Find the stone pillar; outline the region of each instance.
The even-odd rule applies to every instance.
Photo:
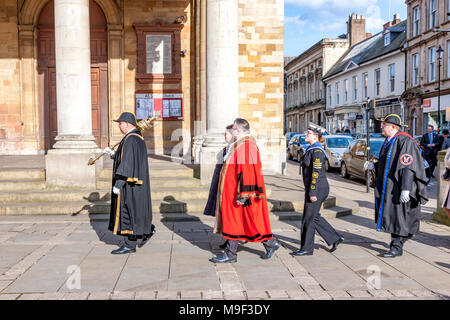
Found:
[[[238,76],[238,0],[208,0],[206,6],[206,95],[206,134],[201,151],[201,163],[200,168],[202,184],[209,184],[215,167],[217,154],[225,145],[224,137],[225,127],[233,122],[233,120],[239,115]]]
[[[57,113],[58,133],[53,149],[49,151],[46,157],[46,170],[47,184],[61,186],[70,186],[95,188],[95,173],[96,166],[88,166],[86,161],[98,151],[92,131],[91,91],[90,68],[90,36],[89,13],[89,0],[55,0],[55,46],[57,97]]]

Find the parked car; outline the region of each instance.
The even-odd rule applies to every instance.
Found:
[[[341,160],[344,152],[347,151],[350,144],[353,138],[345,135],[327,135],[323,136],[324,140],[324,148],[327,155],[327,159],[325,167],[328,172],[330,168],[340,168],[341,164]]]
[[[346,136],[350,137],[354,139],[355,139],[356,135],[357,134],[347,133],[336,133],[333,135]]]
[[[370,138],[384,138],[382,134],[380,133],[370,133]],[[360,134],[356,134],[355,137],[357,139],[366,139],[366,136],[368,136],[364,133]]]
[[[288,132],[285,134],[286,140],[286,147],[288,146],[289,142],[295,134],[299,134],[299,132]]]
[[[287,158],[290,159],[294,158],[299,162],[301,158],[304,153],[304,151],[309,144],[305,141],[305,134],[295,134],[291,139],[288,144],[287,151]]]
[[[366,139],[358,139],[353,141],[349,147],[348,151],[344,152],[343,157],[341,163],[341,176],[348,179],[352,175],[362,179],[366,180],[366,172],[364,169],[364,164],[366,160],[365,152],[366,152]],[[379,154],[382,146],[385,140],[384,138],[374,138],[370,140],[370,152],[369,159],[374,162],[378,161]],[[370,185],[372,187],[376,186],[375,185],[375,171],[371,169],[369,177]]]

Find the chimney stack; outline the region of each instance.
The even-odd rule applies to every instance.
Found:
[[[365,20],[364,16],[359,14],[352,13],[349,17],[348,21],[347,22],[347,38],[349,39],[350,43],[350,47],[360,42],[365,39],[366,39]]]
[[[388,22],[383,25],[383,30],[385,30],[385,29],[395,25],[399,23],[400,23],[400,16],[397,12],[396,14],[394,14],[393,20]]]

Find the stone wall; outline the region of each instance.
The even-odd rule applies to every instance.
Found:
[[[239,115],[249,121],[253,132],[257,137],[263,163],[263,169],[276,171],[281,173],[285,157],[285,144],[283,134],[283,74],[284,60],[283,56],[284,48],[284,0],[239,0]]]
[[[190,139],[186,138],[182,144],[178,144],[184,134],[190,133],[191,127],[191,116],[190,112],[191,104],[191,68],[191,56],[194,54],[191,49],[191,34],[193,21],[191,21],[191,8],[189,0],[156,1],[146,0],[128,0],[123,2],[124,24],[124,60],[125,102],[123,110],[112,110],[113,116],[117,116],[123,111],[130,110],[135,112],[135,90],[178,90],[182,91],[184,95],[183,104],[183,120],[174,120],[156,121],[154,126],[150,131],[145,134],[149,152],[158,154],[169,153],[178,145],[186,150],[189,146]],[[186,50],[186,57],[181,59],[182,75],[182,79],[181,83],[168,84],[143,84],[135,80],[136,72],[137,45],[136,32],[133,26],[134,23],[153,23],[155,19],[159,19],[166,23],[172,23],[178,16],[185,16],[187,19],[181,32],[181,50]],[[121,135],[116,125],[113,129],[114,140],[121,140]]]
[[[18,44],[17,11],[17,5],[16,0],[3,0],[0,9],[0,155],[22,149],[22,130],[23,130],[21,109],[19,85],[20,81],[20,68]]]

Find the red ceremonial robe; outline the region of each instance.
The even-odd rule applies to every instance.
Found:
[[[216,220],[214,232],[222,234],[223,237],[230,240],[244,240],[252,242],[261,242],[272,238],[272,234],[267,203],[266,193],[259,151],[254,138],[250,136],[245,136],[235,142],[229,156],[226,160],[221,170],[217,195]],[[250,199],[243,205],[237,205],[237,199],[248,198]]]

